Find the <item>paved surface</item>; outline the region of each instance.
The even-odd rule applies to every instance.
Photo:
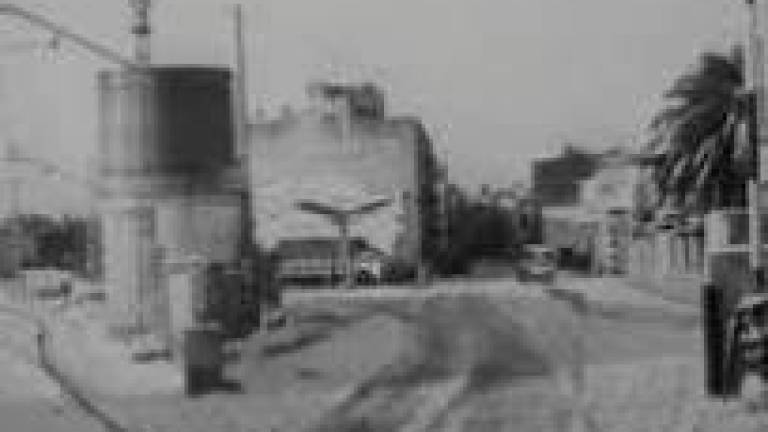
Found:
[[[698,308],[674,303],[637,290],[618,279],[573,279],[566,276],[557,281],[560,291],[580,294],[590,304],[604,308],[587,308],[584,314],[575,312],[570,301],[553,301],[544,287],[535,284],[523,285],[506,278],[445,282],[428,289],[387,288],[379,290],[292,292],[287,295],[294,320],[293,327],[250,339],[243,348],[243,357],[228,369],[228,376],[241,385],[243,392],[224,391],[194,399],[171,394],[137,395],[124,391],[99,397],[99,403],[132,429],[161,431],[467,431],[554,431],[579,430],[680,431],[765,430],[768,425],[768,400],[758,391],[740,401],[724,404],[708,400],[703,393],[701,338],[697,327],[666,320],[638,320],[629,313],[635,310],[660,310],[667,314],[690,314]],[[67,422],[76,417],[41,379],[30,394],[34,417],[45,419],[47,406],[54,412],[67,412]],[[113,362],[113,374],[120,387],[129,386],[132,372]],[[42,425],[32,430],[70,430],[68,425]],[[17,371],[12,375],[27,383],[38,382]],[[108,377],[109,368],[94,368],[95,376]],[[106,363],[119,357],[103,356]],[[87,424],[74,430],[90,430]],[[22,408],[15,413],[25,419]],[[611,314],[594,313],[611,309]]]
[[[406,331],[399,321],[381,315],[358,321],[353,325],[337,329],[321,340],[302,347],[301,335],[296,339],[289,337],[273,337],[271,341],[260,340],[257,336],[245,343],[242,361],[231,366],[226,376],[243,386],[242,392],[219,392],[197,398],[188,398],[177,396],[153,396],[137,398],[104,398],[101,403],[120,418],[122,424],[139,429],[186,432],[205,431],[298,431],[347,398],[357,384],[377,372],[384,365],[394,360]],[[281,353],[264,356],[264,351],[285,343]],[[294,350],[290,347],[291,343],[297,344]]]
[[[633,275],[627,278],[627,283],[634,289],[652,294],[666,299],[670,301],[697,306],[700,304],[701,296],[701,287],[706,279],[703,275],[673,275],[661,278],[650,275]]]
[[[63,312],[47,314],[51,335],[49,352],[58,369],[70,379],[78,383],[91,397],[106,396],[143,396],[159,394],[180,394],[183,390],[183,379],[181,370],[178,366],[168,362],[156,362],[144,364],[132,362],[131,356],[134,351],[130,344],[108,337],[103,321],[89,317],[87,309],[75,308]]]
[[[61,388],[36,365],[35,338],[35,328],[28,321],[20,320],[19,316],[0,309],[0,375],[0,430],[11,432],[86,432],[103,430],[100,423],[86,415],[75,403],[62,393]]]

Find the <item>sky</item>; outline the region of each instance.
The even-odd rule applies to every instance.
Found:
[[[531,160],[557,153],[564,141],[596,149],[641,142],[645,124],[662,102],[660,96],[675,77],[696,61],[696,55],[705,50],[723,50],[741,37],[745,10],[741,0],[248,0],[244,4],[250,111],[262,105],[302,104],[307,80],[374,80],[388,92],[392,113],[421,116],[433,137],[438,156],[446,161],[451,178],[464,186],[488,183],[501,186],[529,178]],[[15,140],[31,155],[48,157],[70,170],[84,172],[96,149],[96,70],[113,66],[64,41],[56,51],[45,48],[50,36],[15,19],[0,16],[0,145]],[[156,63],[187,63],[232,64],[232,0],[153,0],[153,56]],[[17,4],[44,15],[126,55],[131,55],[129,0],[15,0]],[[67,198],[63,206],[80,202]]]

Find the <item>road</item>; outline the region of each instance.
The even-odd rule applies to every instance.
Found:
[[[57,384],[36,365],[36,358],[34,337],[35,331],[32,325],[13,314],[0,310],[0,374],[0,430],[11,432],[89,432],[103,431],[102,425],[88,416],[70,399],[63,393]]]
[[[636,322],[577,315],[565,304],[547,298],[541,285],[519,285],[513,279],[498,278],[476,281],[460,288],[444,285],[421,294],[418,306],[393,312],[419,329],[412,348],[400,361],[368,383],[353,397],[312,428],[312,432],[337,431],[550,431],[591,430],[671,430],[680,424],[679,414],[661,414],[663,406],[642,408],[659,410],[659,414],[632,419],[633,409],[615,407],[616,400],[641,405],[653,402],[652,394],[668,391],[658,377],[681,364],[695,367],[701,362],[700,339],[697,328],[662,322]],[[644,373],[661,386],[644,395],[630,378]],[[693,388],[701,384],[694,376],[686,385]],[[620,388],[606,388],[612,382],[617,382]],[[561,278],[560,285],[569,283],[568,278]],[[694,395],[683,402],[692,403]],[[680,383],[669,381],[672,388]]]
[[[218,394],[194,400],[143,401],[135,412],[137,423],[163,425],[156,430],[299,431],[282,420],[303,417],[309,420],[308,432],[425,431],[675,431],[768,430],[768,409],[749,412],[743,405],[712,403],[703,396],[701,338],[697,326],[689,320],[647,319],[647,315],[623,316],[619,314],[580,314],[564,301],[552,299],[542,285],[522,285],[507,277],[495,278],[442,282],[429,289],[390,288],[347,292],[291,292],[285,300],[300,310],[304,301],[314,308],[327,311],[328,327],[319,334],[269,351],[256,342],[243,352],[241,378],[246,390],[260,390],[267,398],[273,397],[264,383],[297,381],[296,390],[326,389],[317,396],[335,401],[311,413],[313,403],[257,403],[260,394]],[[1,430],[22,431],[96,431],[100,427],[79,412],[31,362],[17,336],[23,332],[10,330],[14,321],[0,321],[8,340],[0,342],[3,363],[11,364],[0,372],[0,400]],[[377,360],[398,352],[402,354],[382,370],[369,366]],[[336,402],[333,389],[356,385],[356,389]],[[369,369],[373,377],[360,383],[344,377],[371,375],[352,372]],[[577,283],[566,275],[557,281],[562,289]]]

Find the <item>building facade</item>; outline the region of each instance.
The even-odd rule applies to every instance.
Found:
[[[297,112],[286,110],[276,119],[263,119],[251,125],[250,134],[253,152],[251,156],[251,176],[254,241],[271,250],[282,239],[339,236],[338,228],[325,216],[307,212],[299,208],[298,202],[311,202],[338,209],[350,209],[385,199],[388,204],[372,213],[356,217],[350,224],[350,236],[364,238],[372,245],[396,259],[416,265],[429,255],[430,240],[439,228],[439,204],[434,179],[438,171],[432,152],[430,140],[422,123],[414,117],[394,117],[386,114],[383,95],[372,85],[358,85],[313,84],[308,87],[310,107]]]

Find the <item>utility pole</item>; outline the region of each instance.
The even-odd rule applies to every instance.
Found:
[[[751,241],[751,258],[758,290],[763,290],[763,242],[762,235],[763,215],[768,204],[765,200],[764,193],[768,184],[768,131],[765,117],[766,113],[765,101],[765,69],[764,40],[762,34],[764,28],[762,16],[765,12],[763,5],[758,4],[758,0],[746,0],[748,11],[748,43],[746,60],[744,69],[746,93],[751,98],[750,102],[754,112],[754,121],[749,126],[748,140],[757,140],[749,143],[755,146],[755,154],[757,168],[754,179],[749,183],[748,196],[749,202]]]
[[[149,14],[149,10],[151,6],[151,0],[131,0],[131,5],[134,10],[132,32],[135,38],[134,53],[134,62],[141,68],[145,68],[151,63],[151,28]]]
[[[148,143],[151,138],[151,118],[149,109],[152,87],[149,69],[151,62],[151,33],[150,14],[151,0],[130,0],[133,11],[133,23],[131,29],[134,39],[134,56],[133,60],[136,66],[138,83],[139,111],[138,116],[140,123],[139,127],[142,143]],[[157,263],[152,261],[156,252],[155,217],[155,206],[153,200],[143,203],[138,211],[139,225],[139,242],[137,254],[139,265],[139,278],[140,282],[137,292],[137,302],[136,317],[138,330],[142,332],[146,329],[145,309],[150,306],[147,297],[148,291],[155,292],[157,287]]]
[[[241,201],[241,250],[244,254],[249,250],[252,242],[251,233],[250,165],[247,112],[248,107],[247,92],[246,53],[245,55],[242,5],[236,4],[234,10],[234,29],[235,63],[232,92],[234,119],[235,148],[237,153],[240,185]]]
[[[249,290],[255,286],[258,290],[257,297],[259,317],[259,332],[267,332],[268,291],[271,287],[271,281],[262,274],[257,279],[253,273],[257,268],[263,273],[263,266],[255,266],[253,260],[263,258],[255,256],[252,252],[252,236],[251,171],[248,130],[248,120],[247,75],[242,5],[237,3],[234,7],[234,35],[235,63],[232,92],[233,96],[233,108],[235,128],[235,146],[239,163],[238,167],[239,171],[241,202],[241,222],[240,243],[241,259],[245,264],[242,268],[245,279],[245,288]]]

